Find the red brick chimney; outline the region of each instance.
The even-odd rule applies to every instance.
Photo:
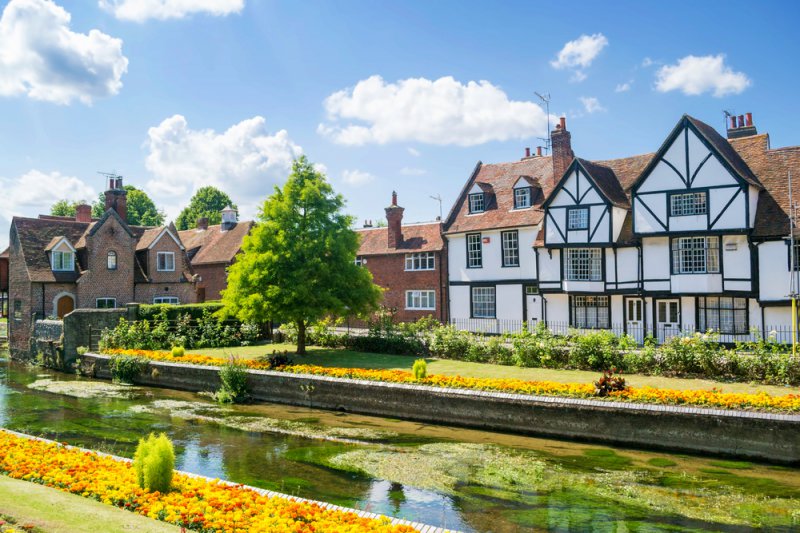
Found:
[[[744,115],[730,116],[730,124],[727,131],[727,139],[733,139],[757,135],[757,130],[753,122],[753,117],[751,112],[749,112]]]
[[[397,193],[393,190],[392,197],[392,204],[385,209],[388,228],[388,244],[389,248],[396,248],[403,242],[402,227],[402,221],[404,209],[397,205]]]
[[[559,181],[575,157],[571,145],[571,134],[566,128],[566,117],[561,117],[559,123],[551,134],[552,159],[553,167],[553,178],[555,182]]]
[[[127,192],[124,188],[122,178],[121,176],[114,176],[109,177],[108,186],[108,190],[105,191],[105,210],[107,211],[109,208],[114,209],[123,220],[127,221]]]
[[[196,229],[201,230],[207,230],[208,228],[209,223],[209,219],[206,217],[199,217],[196,221]]]
[[[91,223],[91,206],[86,204],[80,204],[76,206],[76,222]]]

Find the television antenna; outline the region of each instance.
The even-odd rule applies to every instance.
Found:
[[[729,122],[729,118],[735,116],[733,112],[727,110],[723,110],[724,118],[724,125],[722,130],[723,132],[727,131]]]
[[[539,137],[539,139],[545,142],[545,147],[546,153],[550,154],[551,143],[550,112],[550,104],[551,98],[550,93],[542,94],[534,90],[535,95],[540,99],[545,106],[546,110],[547,120],[547,138]]]
[[[429,197],[439,202],[439,219],[441,222],[442,218],[442,200],[441,196],[438,194],[436,195],[430,195]]]

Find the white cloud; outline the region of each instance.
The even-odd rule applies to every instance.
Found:
[[[588,68],[599,54],[608,44],[607,38],[601,33],[590,35],[582,35],[577,39],[567,42],[557,55],[556,59],[550,62],[551,66],[556,69],[575,69],[570,81],[577,82],[585,80],[587,76],[582,69]]]
[[[169,216],[174,217],[196,189],[206,185],[213,185],[225,191],[238,203],[243,216],[253,216],[255,209],[272,191],[273,185],[281,183],[289,174],[293,160],[302,154],[302,148],[291,140],[286,130],[271,134],[267,131],[264,118],[259,116],[244,120],[221,133],[209,129],[197,130],[189,128],[186,119],[180,115],[175,115],[148,129],[146,167],[155,177],[145,187],[156,198],[161,199]]]
[[[589,114],[606,111],[606,108],[601,105],[599,101],[596,97],[580,97],[579,99],[583,105],[586,113]]]
[[[408,153],[413,156],[415,157],[419,157],[421,154],[422,153],[418,150],[412,147],[409,147],[408,149]]]
[[[426,174],[427,171],[424,169],[412,167],[404,167],[400,170],[400,174],[408,176],[418,176]]]
[[[39,214],[49,213],[51,205],[59,200],[65,199],[71,202],[78,201],[94,202],[97,197],[96,191],[77,177],[63,175],[56,171],[48,173],[33,169],[15,178],[0,177],[0,189],[2,193],[0,197],[0,211],[3,217],[10,221],[13,216],[35,216]]]
[[[690,55],[680,59],[676,65],[664,65],[656,72],[656,89],[661,92],[679,90],[687,95],[699,95],[710,91],[715,97],[722,97],[731,94],[738,94],[744,91],[752,83],[745,73],[735,71],[724,63],[725,56],[721,54],[716,55],[700,56]]]
[[[413,78],[387,84],[379,75],[357,82],[355,87],[339,91],[327,97],[324,104],[331,123],[319,125],[318,132],[330,138],[336,143],[348,145],[381,144],[412,141],[432,144],[470,146],[496,140],[500,141],[546,135],[547,116],[540,106],[531,102],[510,100],[504,91],[487,81],[461,83],[450,76],[434,80]]]
[[[342,181],[346,184],[352,186],[362,186],[374,181],[375,177],[370,173],[358,170],[344,170],[342,173]]]
[[[650,57],[646,57],[642,60],[641,67],[646,68],[651,66],[656,63]]]
[[[99,0],[100,7],[109,11],[118,19],[142,22],[151,19],[165,20],[170,19],[179,19],[197,13],[204,13],[217,16],[223,16],[241,12],[244,6],[244,0]]]
[[[632,81],[628,81],[617,85],[615,88],[615,92],[619,93],[622,92],[626,92],[630,90],[633,82]]]
[[[127,70],[128,60],[122,53],[122,40],[112,37],[94,28],[85,34],[73,32],[70,28],[71,16],[67,11],[50,0],[11,0],[4,9],[0,21],[0,95],[7,96],[26,95],[32,99],[67,104],[77,99],[88,105],[96,98],[117,94],[122,86],[121,77]]]

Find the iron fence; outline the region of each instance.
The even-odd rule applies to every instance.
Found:
[[[627,335],[640,345],[644,343],[645,339],[651,339],[659,345],[676,336],[688,336],[708,333],[699,330],[692,324],[684,324],[680,326],[665,325],[647,326],[640,324],[613,324],[606,328],[586,328],[576,327],[565,322],[546,321],[545,325],[555,335],[579,334],[602,330],[609,331],[618,336]],[[538,320],[525,321],[509,319],[465,319],[451,318],[450,324],[463,331],[496,335],[520,333],[527,326],[528,331],[533,331],[539,324]],[[756,342],[762,339],[769,339],[779,343],[792,343],[792,327],[784,325],[766,327],[763,331],[758,327],[754,327],[745,332],[725,332],[717,330],[711,332],[720,343],[733,344],[739,342]]]

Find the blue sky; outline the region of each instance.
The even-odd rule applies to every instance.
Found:
[[[247,218],[287,173],[291,158],[302,152],[325,169],[334,187],[348,199],[348,210],[360,220],[382,218],[392,190],[397,189],[408,221],[432,220],[440,209],[430,195],[442,195],[445,215],[476,162],[513,161],[545,134],[545,116],[533,91],[551,93],[551,116],[565,115],[578,156],[602,159],[655,151],[683,112],[722,128],[724,108],[739,114],[752,111],[758,131],[769,131],[773,147],[800,143],[792,130],[800,110],[797,94],[800,41],[795,28],[800,9],[795,2],[503,2],[376,2],[372,1],[172,0],[13,0],[5,3],[0,25],[0,132],[3,158],[0,168],[0,247],[5,247],[11,214],[35,216],[61,197],[93,199],[104,186],[98,171],[120,172],[128,183],[145,189],[173,219],[197,187],[213,183],[230,193]]]

